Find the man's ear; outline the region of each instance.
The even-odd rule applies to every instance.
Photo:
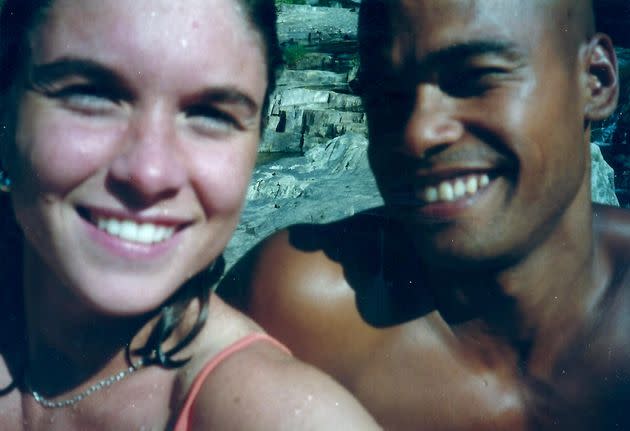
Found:
[[[588,44],[586,62],[585,64],[587,101],[585,108],[585,116],[588,121],[599,121],[604,119],[611,115],[617,106],[619,91],[618,66],[616,54],[610,37],[601,33],[597,33],[591,39]]]

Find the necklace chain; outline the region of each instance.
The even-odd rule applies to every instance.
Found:
[[[25,375],[25,383],[26,387],[37,403],[46,408],[63,408],[72,406],[91,395],[103,389],[111,386],[115,383],[124,379],[139,369],[143,367],[144,361],[140,359],[127,368],[119,372],[97,382],[75,396],[66,399],[53,401],[46,398],[32,388],[28,375]]]

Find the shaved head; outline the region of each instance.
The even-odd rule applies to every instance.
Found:
[[[554,6],[556,16],[560,19],[564,19],[564,24],[575,33],[578,38],[589,38],[595,33],[595,20],[592,0],[554,0],[549,2]]]
[[[571,66],[577,58],[580,46],[588,41],[596,32],[593,0],[534,0],[513,2],[502,0],[445,0],[441,5],[466,9],[473,15],[477,9],[486,11],[492,2],[491,9],[505,9],[518,17],[517,20],[529,20],[544,28],[545,35],[544,42],[566,58]],[[419,4],[423,0],[363,0],[361,4],[359,23],[360,56],[363,71],[369,71],[373,66],[377,69],[382,66],[383,56],[388,52],[393,36],[393,23],[406,15],[400,11],[411,4]],[[531,33],[527,33],[524,37],[529,37]],[[488,17],[482,13],[481,17]],[[430,4],[435,7],[436,3]]]
[[[592,0],[543,0],[544,3],[548,3],[550,12],[548,16],[552,18],[547,22],[556,30],[551,33],[561,37],[557,38],[560,52],[563,52],[573,59],[577,53],[577,48],[582,44],[588,41],[595,33],[595,19]]]

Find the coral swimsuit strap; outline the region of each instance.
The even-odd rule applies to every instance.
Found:
[[[208,362],[196,377],[192,384],[183,407],[174,428],[174,431],[189,431],[189,423],[192,406],[200,390],[208,375],[222,362],[233,354],[244,349],[254,342],[261,341],[265,341],[270,343],[291,355],[289,349],[275,339],[268,335],[263,333],[254,333],[243,337],[227,347]]]

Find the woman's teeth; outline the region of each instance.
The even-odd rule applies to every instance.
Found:
[[[490,182],[488,174],[481,174],[479,175],[468,175],[443,181],[435,186],[428,186],[419,191],[419,196],[425,203],[448,202],[454,201],[467,195],[472,196],[487,186]]]
[[[120,238],[127,241],[145,244],[151,244],[163,241],[172,237],[175,231],[175,227],[169,227],[158,225],[151,223],[137,223],[131,220],[121,220],[113,218],[105,218],[99,217],[96,221],[96,226],[101,230],[106,232],[110,235]]]

